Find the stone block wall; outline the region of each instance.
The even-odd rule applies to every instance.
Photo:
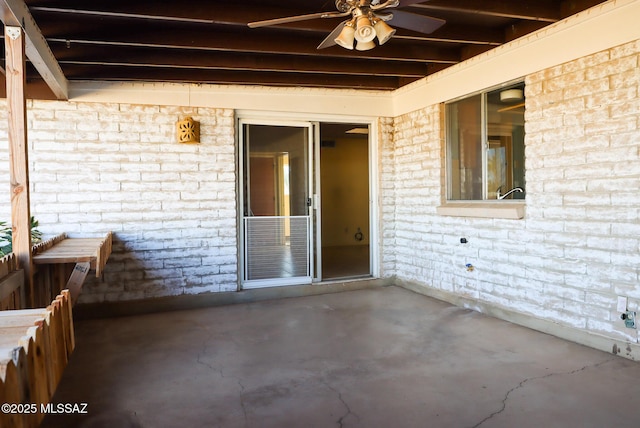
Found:
[[[394,146],[380,156],[393,160],[393,174],[383,172],[383,188],[392,188],[395,201],[395,237],[382,252],[396,255],[394,273],[400,280],[411,281],[433,290],[465,298],[467,302],[478,302],[628,343],[638,343],[638,330],[626,328],[616,307],[620,298],[626,301],[630,310],[639,310],[640,298],[640,40],[526,76],[526,215],[522,220],[438,216],[435,211],[445,194],[442,104],[395,118]],[[461,237],[469,239],[467,244],[460,244]],[[475,269],[468,271],[465,264],[472,264]]]
[[[395,271],[396,255],[393,250],[394,249],[396,222],[395,182],[387,178],[393,176],[395,170],[394,135],[394,122],[393,118],[380,118],[378,121],[378,173],[378,183],[380,207],[380,223],[379,227],[380,243],[380,247],[379,251],[381,276],[392,276]]]
[[[81,302],[128,300],[188,293],[237,290],[236,173],[234,110],[120,104],[28,101],[28,128],[32,215],[40,221],[42,231],[49,235],[65,232],[71,236],[97,236],[110,231],[114,232],[114,251],[107,265],[104,281],[88,280],[81,295]],[[180,144],[176,137],[176,122],[186,116],[200,122],[201,144]],[[8,165],[6,133],[6,109],[3,109],[0,128],[4,132],[0,144],[0,164]],[[10,219],[9,186],[4,196],[0,195],[0,219]],[[9,183],[7,168],[0,168],[0,182]]]

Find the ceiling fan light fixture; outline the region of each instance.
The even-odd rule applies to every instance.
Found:
[[[385,43],[395,34],[396,30],[391,27],[385,22],[381,19],[379,19],[374,22],[374,27],[378,40],[379,44],[381,45]]]
[[[420,33],[429,34],[441,27],[446,21],[442,19],[399,10],[393,12],[389,9],[407,7],[417,3],[421,3],[425,0],[335,0],[337,12],[319,12],[253,22],[247,23],[250,28],[262,27],[304,21],[319,18],[351,17],[337,25],[316,48],[322,49],[337,45],[349,50],[368,50],[385,43],[395,35],[396,30],[385,22],[396,18],[391,24]],[[373,42],[377,38],[377,42]]]
[[[377,46],[376,45],[374,41],[370,41],[364,42],[357,41],[355,49],[359,51],[364,51],[372,49]]]
[[[375,39],[376,35],[376,32],[368,16],[362,15],[357,18],[356,23],[355,39],[359,42],[369,42]]]
[[[345,23],[342,30],[336,39],[334,39],[335,43],[344,48],[351,50],[353,50],[355,31],[356,31],[354,27],[353,20]]]

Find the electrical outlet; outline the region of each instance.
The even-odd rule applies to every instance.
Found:
[[[625,327],[630,328],[636,328],[636,312],[634,311],[627,311],[621,315],[621,319],[625,321]]]

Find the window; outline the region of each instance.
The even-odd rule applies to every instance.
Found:
[[[447,148],[447,199],[452,201],[499,200],[524,199],[525,194],[524,117],[525,104],[524,95],[524,82],[511,85],[474,95],[446,104]]]

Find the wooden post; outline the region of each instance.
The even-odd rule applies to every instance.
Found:
[[[31,308],[36,304],[33,286],[33,269],[31,248],[30,221],[29,173],[28,160],[27,125],[25,92],[26,80],[25,38],[23,30],[19,27],[5,26],[6,85],[8,116],[8,136],[10,163],[10,178],[12,213],[12,234],[13,250],[18,260],[19,265],[25,272],[26,302]]]

